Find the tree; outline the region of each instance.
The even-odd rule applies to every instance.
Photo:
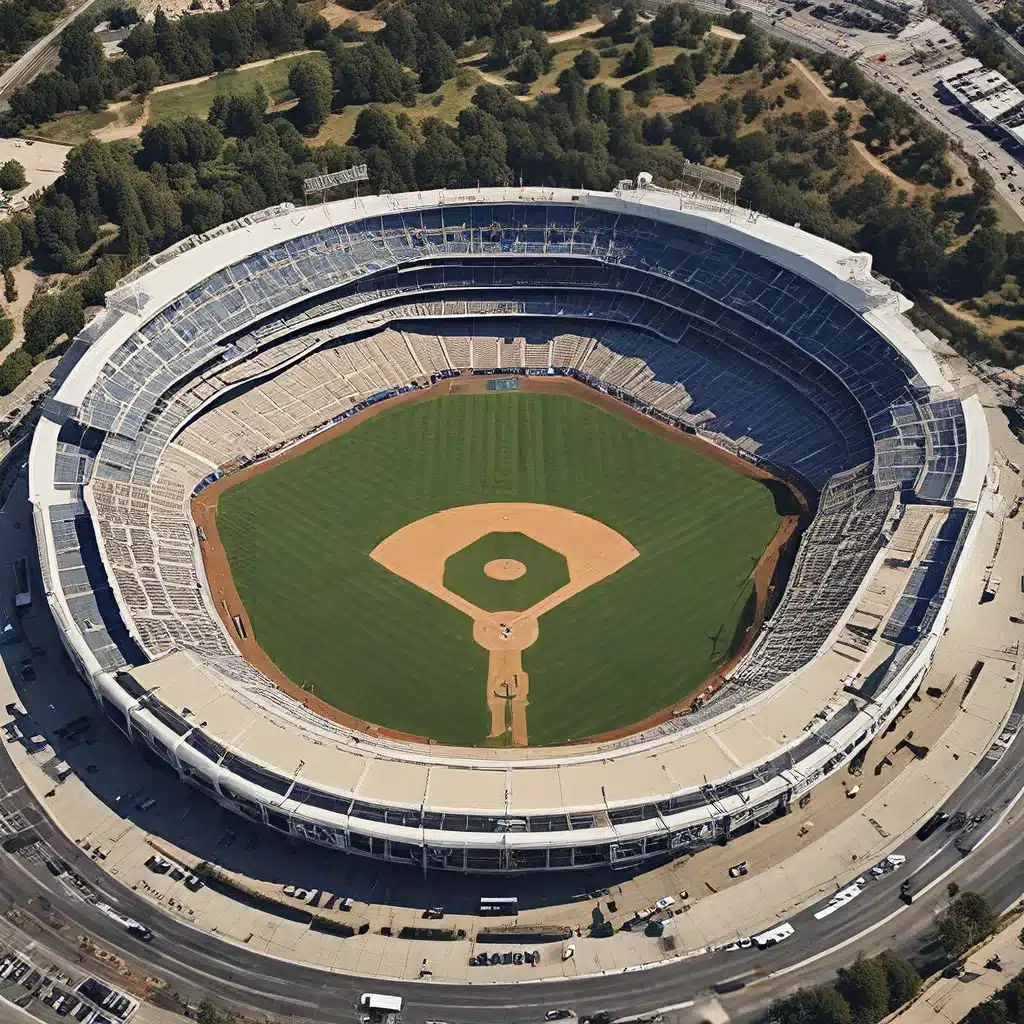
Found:
[[[197,168],[202,161],[214,159],[220,151],[223,139],[216,126],[191,115],[183,119],[164,121],[146,125],[140,136],[142,145],[135,158],[140,168],[147,170],[157,163],[169,166],[181,163],[188,163]],[[231,97],[228,103],[238,98],[245,105],[246,98]]]
[[[0,165],[0,189],[7,191],[14,191],[24,187],[27,183],[23,166],[17,161],[12,159]]]
[[[877,268],[900,281],[905,287],[929,290],[934,287],[939,277],[945,256],[943,239],[938,234],[934,220],[928,211],[919,206],[906,204],[885,206],[871,213],[857,235],[856,243],[874,255]]]
[[[136,89],[140,95],[147,95],[160,81],[160,69],[155,59],[149,55],[144,55],[134,62]]]
[[[958,958],[968,951],[973,944],[972,939],[972,930],[962,918],[948,911],[939,923],[939,938],[945,952],[952,959]]]
[[[415,100],[415,80],[403,68],[386,48],[370,41],[357,48],[346,48],[339,45],[329,51],[334,85],[337,95],[337,107],[354,104],[403,102],[411,105]]]
[[[44,201],[37,210],[34,223],[37,232],[40,255],[54,264],[57,269],[71,272],[76,270],[79,256],[78,235],[79,220],[73,201],[67,196],[58,194],[52,188],[44,191]]]
[[[742,136],[737,140],[734,149],[734,158],[737,165],[744,167],[754,163],[763,163],[771,159],[775,152],[774,144],[770,135],[763,131],[755,131]]]
[[[965,245],[950,256],[945,271],[945,287],[948,293],[961,297],[981,295],[1001,283],[1007,261],[1006,236],[995,227],[981,227],[975,231]],[[975,893],[963,893],[953,906],[957,906],[967,897],[977,897]],[[973,911],[977,909],[977,904],[973,898],[963,905]]]
[[[59,338],[65,335],[72,338],[84,325],[81,293],[76,288],[68,288],[59,294],[49,293],[35,295],[25,311],[24,320],[25,343],[23,347],[28,356],[40,355]]]
[[[8,355],[0,365],[0,395],[10,394],[30,373],[33,365],[31,357],[21,348]]]
[[[666,46],[675,45],[681,26],[678,7],[673,4],[666,4],[658,9],[651,24],[651,30],[652,40],[655,46]]]
[[[960,893],[954,902],[949,908],[950,912],[964,919],[972,931],[976,942],[986,937],[994,931],[997,919],[986,897],[979,893],[969,890]]]
[[[4,288],[5,298],[7,302],[15,302],[18,296],[18,293],[13,273],[10,269],[5,267],[3,271]]]
[[[588,48],[578,53],[574,59],[573,64],[576,70],[584,80],[590,80],[596,77],[600,73],[601,65],[600,58],[598,54],[595,50]]]
[[[693,94],[697,81],[690,55],[683,53],[677,56],[671,65],[659,68],[657,72],[659,80],[666,90],[675,96],[688,96]]]
[[[837,973],[837,989],[849,1006],[852,1013],[854,1024],[877,1024],[889,1011],[889,992],[886,968],[877,960],[860,957],[849,968],[841,968]]]
[[[543,63],[537,51],[531,46],[524,50],[518,61],[514,76],[520,82],[528,84],[537,80],[543,70]]]
[[[22,248],[22,238],[17,224],[9,219],[0,222],[0,268],[5,269],[12,267],[20,261]]]
[[[107,20],[111,28],[115,30],[129,27],[139,22],[140,17],[137,11],[134,7],[118,3],[107,8],[106,13]]]
[[[162,68],[166,77],[175,77],[182,73],[184,68],[184,57],[181,37],[177,26],[168,19],[162,8],[158,7],[155,13],[152,29],[154,44],[154,55]]]
[[[1001,1000],[996,998],[990,998],[972,1008],[964,1020],[964,1024],[1006,1024],[1010,1019],[1005,1003]]]
[[[649,36],[644,32],[640,32],[631,50],[620,59],[615,76],[622,77],[639,73],[649,66],[653,57],[653,47]]]
[[[841,132],[846,133],[852,124],[852,115],[848,109],[844,106],[840,106],[833,114],[833,119],[838,128]]]
[[[690,55],[690,61],[693,71],[696,83],[699,84],[705,79],[710,72],[712,67],[712,60],[706,48],[702,48]]]
[[[828,125],[828,116],[824,110],[818,109],[813,109],[807,113],[807,126],[813,132],[819,132],[824,130]]]
[[[736,50],[728,65],[728,71],[733,74],[738,74],[756,67],[764,67],[772,58],[773,54],[766,35],[755,27],[751,26],[737,46]]]
[[[852,1024],[852,1014],[849,1006],[840,994],[831,986],[825,985],[810,989],[802,989],[791,996],[773,1001],[767,1012],[767,1020],[772,1024]]]
[[[624,0],[614,20],[609,27],[609,31],[613,39],[622,40],[628,37],[635,30],[637,22],[638,8],[635,0]]]
[[[15,329],[13,321],[5,309],[0,308],[0,349],[5,348],[13,339]]]
[[[221,1012],[212,1001],[208,999],[204,999],[198,1008],[197,1024],[233,1024],[234,1020],[233,1016]]]
[[[888,1012],[893,1012],[915,997],[921,986],[921,979],[916,968],[907,959],[887,950],[875,958],[885,971],[888,985],[889,997]]]
[[[325,122],[330,112],[333,91],[331,74],[322,61],[300,60],[293,65],[289,72],[289,87],[298,100],[294,113],[294,121],[297,128],[306,134],[314,134]]]
[[[83,17],[74,21],[65,29],[60,38],[58,71],[69,79],[80,82],[93,78],[102,78],[105,65],[102,43]]]
[[[423,40],[418,49],[418,68],[420,80],[420,90],[425,93],[435,92],[445,81],[454,76],[458,66],[454,53],[449,45],[435,33],[430,33]]]
[[[257,83],[249,92],[238,95],[227,96],[219,95],[215,97],[207,117],[207,121],[226,136],[241,138],[248,138],[257,134],[263,125],[268,99],[267,95],[261,84]]]

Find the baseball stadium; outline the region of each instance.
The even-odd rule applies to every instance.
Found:
[[[943,629],[979,525],[990,451],[981,401],[949,380],[904,314],[910,303],[871,273],[870,258],[698,191],[661,190],[644,174],[608,193],[527,187],[425,192],[271,208],[179,243],[124,278],[67,350],[31,443],[29,487],[44,590],[67,651],[98,704],[122,733],[221,806],[293,838],[426,870],[513,872],[642,865],[725,841],[778,815],[858,754],[915,696]]]

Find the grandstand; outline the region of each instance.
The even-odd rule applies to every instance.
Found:
[[[945,621],[964,553],[972,542],[988,464],[988,436],[979,401],[954,391],[901,312],[906,302],[870,276],[861,257],[797,230],[731,207],[648,188],[592,193],[522,188],[380,197],[269,212],[178,246],[121,284],[70,347],[32,442],[30,488],[45,591],[68,651],[105,711],[125,734],[153,750],[186,781],[237,813],[323,845],[429,868],[517,871],[625,864],[700,848],[779,812],[856,753],[897,714],[916,689]],[[817,501],[817,513],[802,537],[789,583],[769,622],[721,690],[689,713],[624,739],[557,750],[459,750],[356,735],[290,699],[240,657],[210,598],[188,500],[214,478],[276,454],[379,401],[453,375],[494,372],[570,377],[799,482]]]

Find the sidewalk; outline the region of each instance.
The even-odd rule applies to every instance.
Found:
[[[966,1016],[972,1008],[985,1000],[1010,982],[1015,975],[1024,969],[1024,947],[1019,938],[1024,919],[1020,914],[1015,914],[1007,925],[988,942],[968,957],[962,974],[954,978],[941,977],[924,989],[912,1003],[887,1019],[886,1024],[897,1021],[901,1024],[934,1024],[938,1021],[956,1024]],[[994,955],[1000,958],[1002,971],[984,966]]]

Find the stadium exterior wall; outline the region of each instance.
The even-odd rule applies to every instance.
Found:
[[[743,795],[730,790],[730,775],[699,789],[709,797],[697,807],[621,824],[606,824],[575,832],[459,831],[414,827],[295,805],[210,761],[152,715],[101,665],[74,621],[55,575],[56,549],[47,509],[69,498],[52,487],[59,422],[43,417],[37,428],[29,461],[29,489],[46,598],[66,649],[96,697],[129,738],[143,744],[152,739],[171,751],[178,775],[236,813],[325,846],[390,859],[471,871],[464,851],[460,866],[457,851],[486,850],[496,854],[492,870],[510,871],[617,864],[697,849],[735,834],[737,830],[785,811],[792,801],[841,768],[891,722],[912,697],[930,665],[983,517],[974,517],[934,624],[876,698],[817,749]],[[898,298],[869,274],[870,259],[751,213],[661,192],[601,194],[563,190],[482,189],[475,191],[358,199],[293,211],[203,241],[201,258],[191,249],[146,272],[111,296],[121,302],[128,293],[140,301],[140,315],[126,315],[92,345],[67,374],[54,398],[73,407],[79,405],[111,354],[138,327],[185,290],[224,267],[262,249],[347,220],[467,201],[495,204],[532,198],[637,214],[722,237],[801,274],[861,313],[911,364],[931,388],[947,387],[933,358],[902,317]],[[968,426],[968,456],[956,503],[976,509],[984,495],[990,445],[978,399],[963,402]],[[435,759],[427,752],[361,738],[360,745],[369,756],[443,761],[471,771],[543,768],[544,761],[502,763],[500,759],[465,756]],[[651,739],[651,745],[685,742],[684,732]],[[681,795],[673,791],[647,795],[648,805]],[[570,809],[606,814],[616,806]],[[592,755],[608,762],[609,752]]]

